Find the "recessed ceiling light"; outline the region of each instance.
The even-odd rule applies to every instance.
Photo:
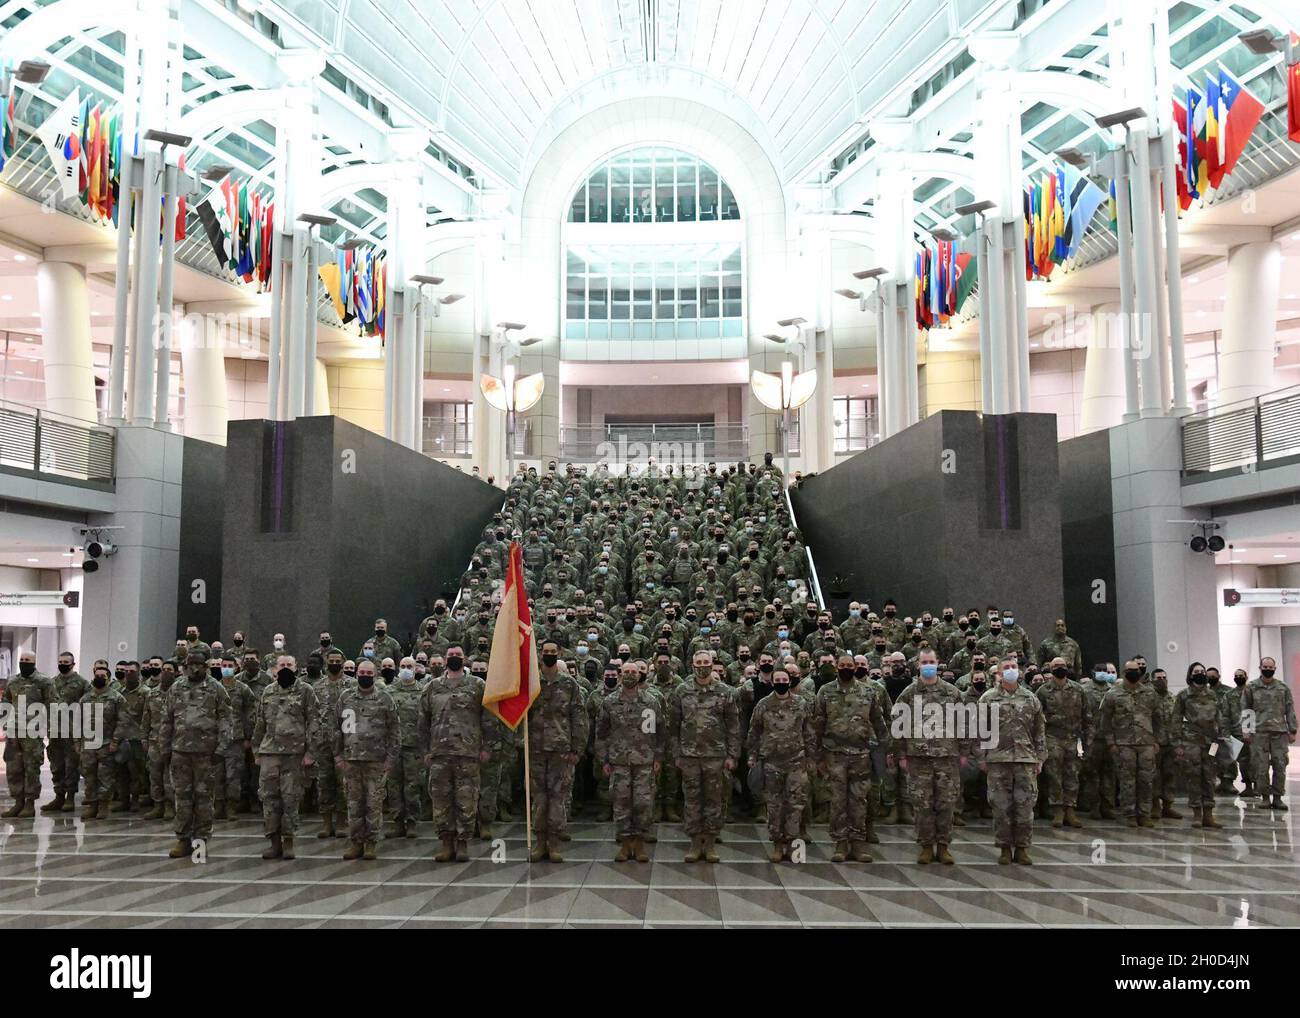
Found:
[[[62,554],[63,557],[72,557],[76,556],[74,552],[67,552]]]
[[[23,262],[27,260],[27,255],[20,253],[16,253],[14,256],[14,260],[19,262]]]
[[[1229,564],[1240,564],[1242,560],[1234,558],[1229,560],[1228,559]]]
[[[27,563],[38,563],[40,559],[36,558],[32,558],[31,557],[27,558]]]
[[[0,295],[0,300],[7,301],[12,301],[13,298],[11,294]]]
[[[1284,559],[1288,556],[1284,553],[1273,554],[1273,559]]]
[[[1189,283],[1195,284],[1198,280],[1197,276],[1194,275],[1189,277],[1185,280]]]
[[[441,389],[444,392],[451,392],[450,388],[445,387]]]
[[[19,375],[21,375],[25,373],[20,369],[15,369],[15,373]]]

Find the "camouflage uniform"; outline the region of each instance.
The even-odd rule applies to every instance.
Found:
[[[395,768],[400,746],[399,726],[396,709],[388,692],[373,686],[364,691],[359,685],[349,685],[340,695],[331,729],[332,751],[345,779],[346,796],[350,838],[354,845],[374,844],[382,840],[382,826],[385,774]]]
[[[887,723],[882,712],[882,700],[877,689],[868,683],[855,680],[846,686],[837,679],[817,691],[814,712],[814,726],[818,759],[827,769],[830,788],[830,836],[834,842],[868,842],[870,824],[869,801],[871,793],[873,747],[887,745],[889,736]]]
[[[135,689],[122,686],[123,705],[120,714],[120,731],[118,761],[116,768],[117,788],[117,808],[128,809],[132,806],[132,796],[142,796],[148,792],[147,756],[144,745],[142,724],[148,688],[138,680]]]
[[[174,794],[169,770],[162,752],[161,737],[161,726],[168,691],[156,684],[146,689],[144,713],[141,724],[142,736],[146,745],[150,795],[157,809],[164,811],[174,805]]]
[[[1114,815],[1117,778],[1115,754],[1105,738],[1100,737],[1099,721],[1102,701],[1114,685],[1109,682],[1099,682],[1090,678],[1081,683],[1088,700],[1094,720],[1094,736],[1090,750],[1086,753],[1080,772],[1079,808],[1091,810],[1095,818],[1107,818]]]
[[[993,814],[994,843],[1001,848],[1027,849],[1032,841],[1032,819],[1037,796],[1037,773],[1047,754],[1043,708],[1037,696],[1021,685],[1009,692],[999,682],[979,699],[981,710],[997,709],[998,746],[980,749],[979,754],[987,769],[988,795]]]
[[[386,812],[402,827],[416,824],[422,812],[423,790],[428,782],[428,772],[420,739],[419,724],[422,701],[427,687],[413,678],[407,682],[399,678],[386,686],[385,691],[392,697],[398,716],[400,735],[400,750],[396,767],[387,778],[386,799]]]
[[[5,740],[3,757],[10,791],[19,807],[25,802],[29,808],[34,808],[41,794],[41,769],[45,753],[44,743],[40,737],[24,738],[10,737]],[[11,703],[13,711],[18,712],[18,702],[21,697],[27,709],[36,704],[48,705],[55,701],[54,684],[49,677],[36,670],[29,677],[19,673],[11,676],[0,695],[0,702]]]
[[[504,807],[509,812],[511,789],[511,775],[515,761],[515,747],[517,735],[489,711],[488,736],[484,744],[490,755],[488,760],[480,764],[480,780],[478,818],[480,833],[498,819]]]
[[[727,779],[725,760],[738,761],[741,749],[738,711],[735,694],[729,686],[714,680],[703,686],[694,680],[675,688],[669,701],[668,757],[677,762],[680,771],[684,798],[684,829],[692,837],[716,837],[723,824],[724,785]]]
[[[286,689],[277,682],[266,689],[256,704],[255,717],[251,737],[260,768],[259,798],[262,802],[265,837],[293,838],[297,833],[299,808],[305,788],[304,759],[319,742],[318,727],[321,723],[316,695],[311,684],[300,678]]]
[[[666,758],[656,778],[656,794],[654,814],[655,821],[666,819],[672,822],[680,821],[678,803],[681,793],[681,774],[674,760]],[[671,675],[663,676],[656,674],[651,677],[648,688],[660,698],[665,715],[673,692],[683,683],[675,672]]]
[[[1248,681],[1242,696],[1242,711],[1253,711],[1250,751],[1255,773],[1255,786],[1261,797],[1260,806],[1266,805],[1270,795],[1275,805],[1280,805],[1282,796],[1285,792],[1288,755],[1288,733],[1293,737],[1297,730],[1297,720],[1292,692],[1285,682],[1276,677],[1266,683],[1262,678]]]
[[[926,715],[932,705],[945,712],[954,712],[965,699],[952,683],[937,679],[932,683],[916,680],[900,693],[897,703],[910,713],[910,723],[901,726],[901,733],[895,741],[894,753],[906,760],[914,810],[916,842],[922,846],[947,845],[951,843],[953,821],[961,796],[960,758],[970,755],[972,742],[945,723],[942,735],[927,735]]]
[[[246,771],[246,752],[244,743],[253,739],[256,715],[261,703],[249,687],[237,677],[220,680],[230,699],[230,706],[228,735],[219,748],[214,770],[214,796],[218,813],[222,813],[227,800],[242,796]]]
[[[1076,682],[1051,678],[1040,687],[1037,694],[1043,710],[1047,753],[1042,775],[1047,788],[1048,800],[1051,807],[1072,810],[1077,806],[1079,787],[1079,746],[1081,741],[1085,755],[1094,739],[1094,718],[1086,695]]]
[[[1160,740],[1164,738],[1163,720],[1154,689],[1141,683],[1131,687],[1127,682],[1115,687],[1103,698],[1098,733],[1109,745],[1116,760],[1119,782],[1119,807],[1140,824],[1147,819],[1152,797],[1152,778]]]
[[[1207,806],[1213,810],[1217,761],[1208,751],[1226,732],[1228,727],[1223,712],[1221,700],[1207,684],[1199,687],[1193,685],[1180,691],[1176,696],[1170,718],[1175,726],[1172,733],[1168,729],[1164,733],[1167,739],[1181,744],[1183,751],[1183,764],[1188,769],[1188,803],[1195,811]]]
[[[1085,680],[1083,657],[1079,643],[1067,635],[1054,635],[1041,642],[1037,651],[1037,664],[1043,669],[1055,658],[1062,658],[1074,677]]]
[[[432,757],[429,767],[429,787],[435,828],[440,838],[461,842],[474,836],[478,816],[480,783],[480,754],[493,737],[493,714],[483,708],[484,681],[473,674],[463,673],[459,681],[452,682],[448,674],[430,682],[423,692],[419,710],[417,742],[420,752]]]
[[[792,695],[784,698],[769,694],[754,706],[750,719],[746,742],[751,764],[762,768],[769,838],[776,845],[789,844],[799,837],[801,820],[809,804],[810,774],[816,751],[816,739],[811,714],[805,701]]]
[[[106,804],[111,796],[113,767],[109,745],[117,740],[123,703],[121,694],[110,686],[98,691],[92,686],[79,701],[83,719],[82,732],[89,735],[91,729],[88,721],[91,711],[102,710],[102,720],[99,732],[100,746],[92,748],[81,741],[81,772],[85,779],[84,808],[96,807],[102,802]]]
[[[340,800],[339,789],[341,782],[341,773],[337,768],[332,747],[332,724],[337,712],[338,701],[343,691],[350,687],[355,688],[355,680],[341,674],[336,679],[326,674],[316,680],[313,684],[317,699],[322,743],[315,754],[315,775],[317,783],[317,799],[319,811],[326,824],[326,833],[334,815],[342,820],[343,804]]]
[[[1224,736],[1230,733],[1239,738],[1240,733],[1233,721],[1234,717],[1239,718],[1240,693],[1236,687],[1221,681],[1217,684],[1212,684],[1208,687],[1216,695],[1224,720]],[[1231,795],[1235,795],[1234,780],[1237,774],[1237,764],[1230,754],[1224,751],[1227,747],[1222,745],[1213,759],[1219,780],[1219,791]]]
[[[610,787],[616,836],[621,839],[644,837],[651,828],[655,792],[654,765],[662,762],[664,747],[663,711],[660,699],[645,688],[633,687],[631,691],[615,690],[600,700],[596,719],[594,753],[601,766],[611,768]]]
[[[79,752],[76,740],[69,737],[49,737],[47,750],[55,794],[70,804],[75,798],[80,781]],[[92,689],[91,683],[74,670],[66,674],[60,673],[52,677],[53,689],[52,703],[68,706],[77,704],[86,693]]]
[[[1186,754],[1180,762],[1177,752],[1181,744],[1181,725],[1175,718],[1175,696],[1166,689],[1162,691],[1154,687],[1161,717],[1163,736],[1161,740],[1153,773],[1152,806],[1152,816],[1162,814],[1169,816],[1183,769],[1187,762]]]
[[[175,797],[175,831],[179,842],[196,839],[206,841],[211,838],[213,806],[212,785],[213,757],[228,725],[229,696],[218,680],[205,675],[196,681],[185,676],[177,678],[168,692],[164,707],[160,739],[164,758],[170,757],[170,768]]]
[[[538,847],[556,852],[567,825],[577,757],[586,750],[590,721],[582,688],[572,676],[558,671],[549,677],[543,669],[540,676],[540,691],[529,712],[528,739],[533,830],[538,840]]]

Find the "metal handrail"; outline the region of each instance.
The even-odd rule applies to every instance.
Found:
[[[90,423],[38,408],[8,401],[0,401],[0,465],[34,472],[95,482],[113,482],[115,475],[115,431],[112,427]]]
[[[1290,386],[1283,389],[1189,415],[1180,421],[1183,477],[1232,469],[1250,471],[1280,460],[1300,459],[1300,386]]]
[[[804,544],[809,570],[809,574],[818,609],[825,609],[826,603],[823,597],[818,575],[810,546],[805,540]],[[789,494],[789,478],[782,478],[782,484],[783,492],[792,526],[797,530],[799,529],[792,501]]]

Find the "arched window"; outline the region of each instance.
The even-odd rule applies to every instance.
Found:
[[[642,147],[612,156],[593,170],[572,197],[568,218],[571,223],[651,223],[712,221],[740,219],[740,210],[731,189],[714,168],[686,153],[674,149]]]

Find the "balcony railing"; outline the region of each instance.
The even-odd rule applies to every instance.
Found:
[[[576,425],[562,426],[560,438],[560,459],[574,463],[647,464],[650,456],[660,463],[685,464],[734,461],[746,458],[749,452],[748,426],[741,424],[702,423]]]
[[[1184,477],[1230,470],[1248,471],[1278,464],[1284,461],[1300,461],[1300,386],[1290,386],[1261,396],[1196,413],[1184,418],[1181,425]]]
[[[455,421],[438,418],[424,417],[422,421],[422,450],[425,455],[435,457],[469,457],[472,453],[473,425],[466,421]]]
[[[110,427],[90,424],[35,408],[7,402],[0,402],[0,466],[92,482],[112,484],[114,476],[115,430]]]

